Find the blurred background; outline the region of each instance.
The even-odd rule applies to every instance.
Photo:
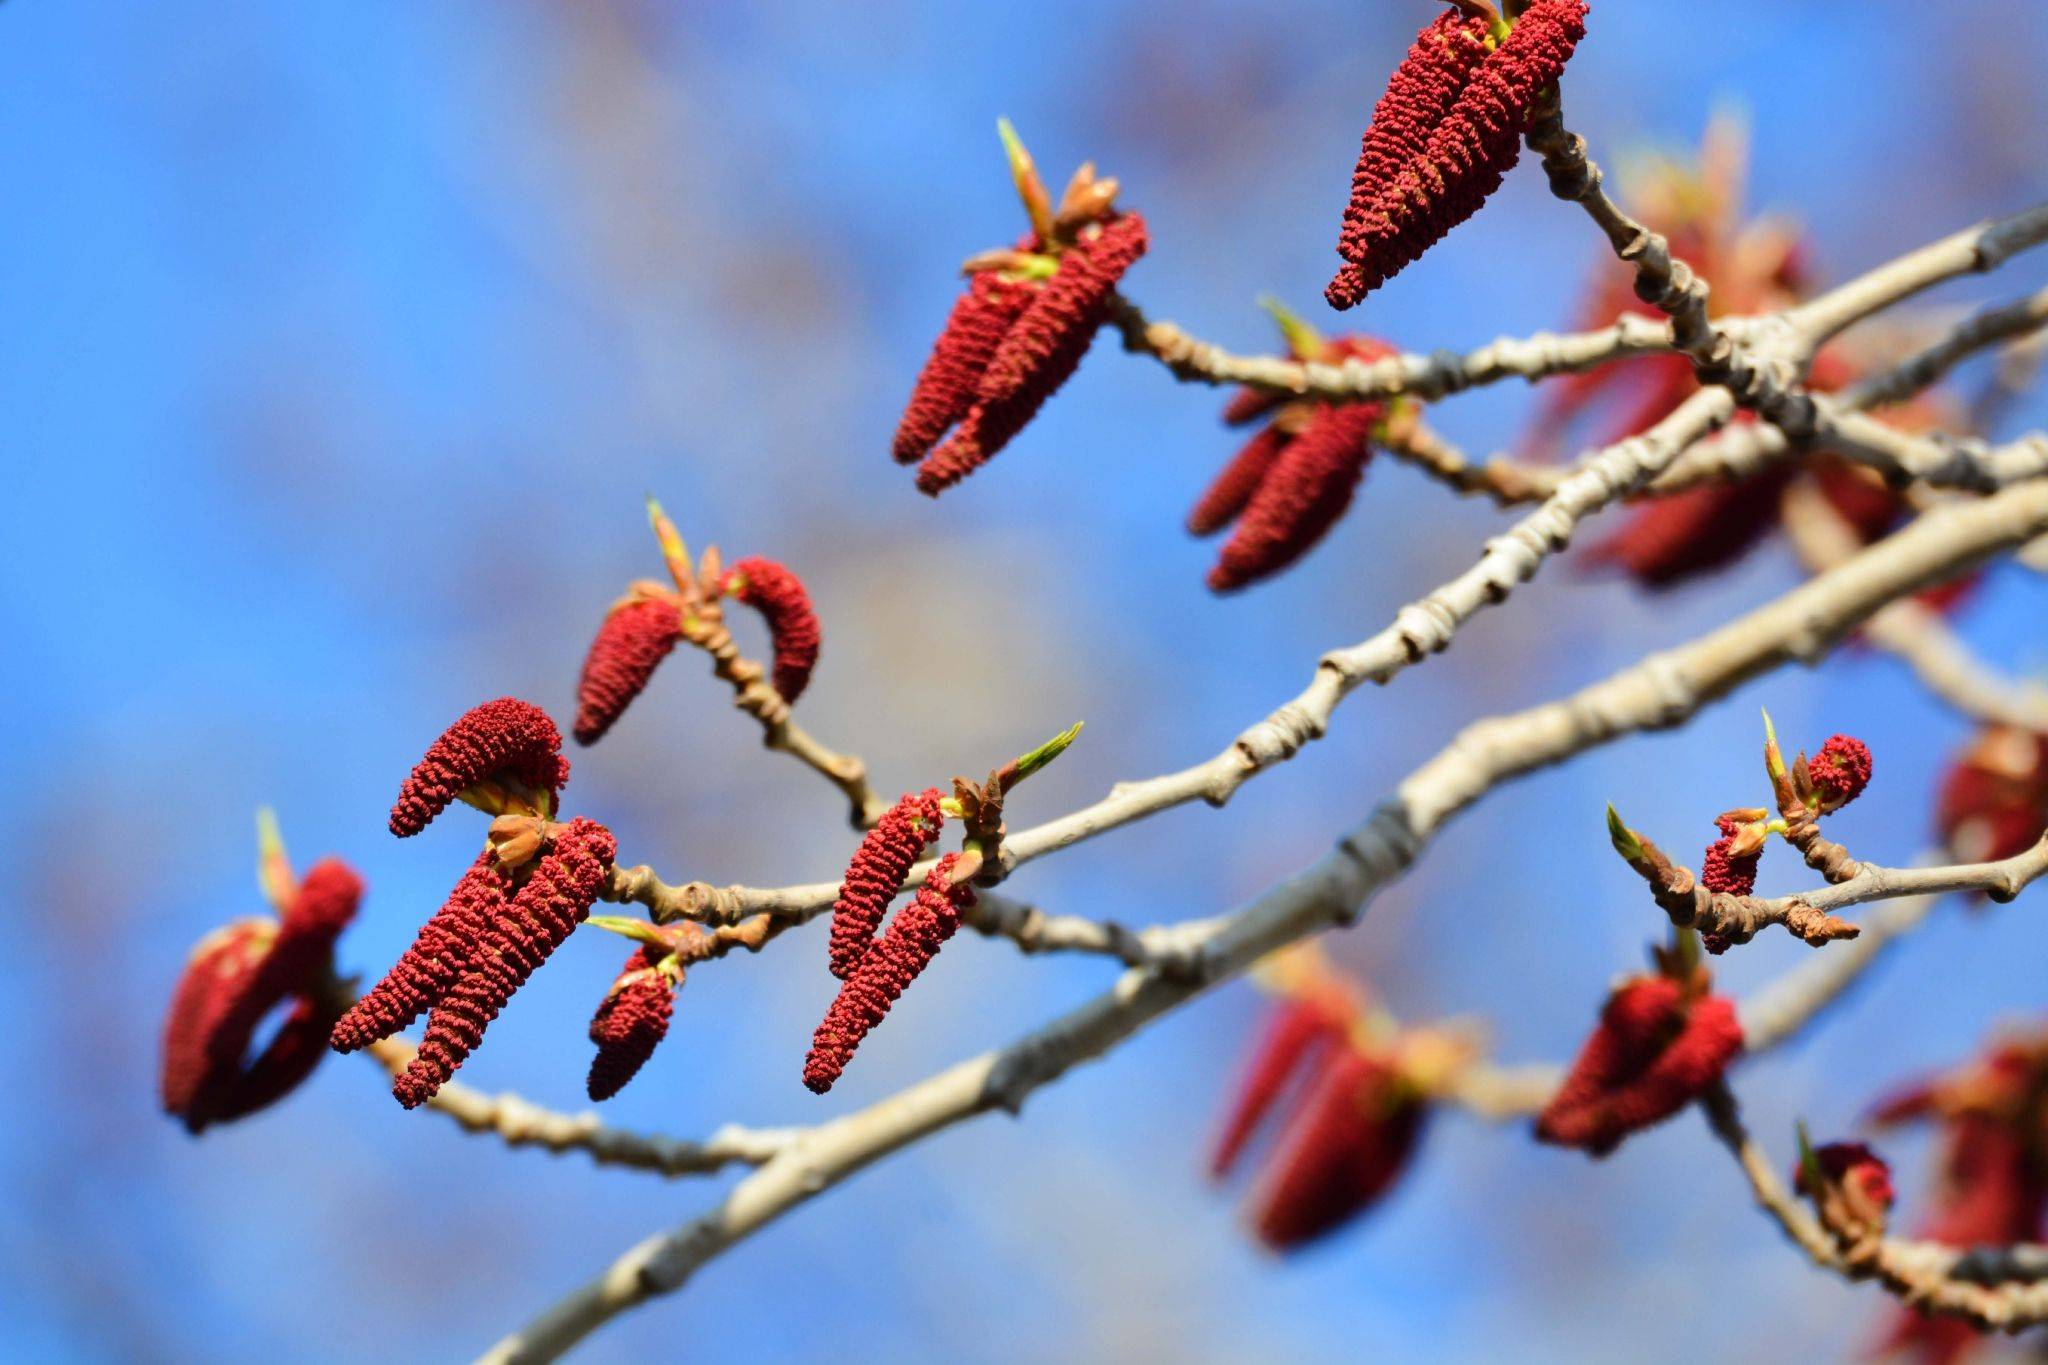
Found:
[[[1330,323],[1319,297],[1364,115],[1431,3],[668,4],[10,4],[0,8],[0,290],[12,322],[0,383],[13,449],[4,528],[10,949],[0,959],[13,1111],[1,1134],[0,1306],[14,1360],[448,1359],[469,1356],[642,1237],[703,1210],[731,1177],[667,1182],[486,1142],[392,1103],[372,1066],[334,1058],[288,1104],[195,1141],[156,1111],[157,1021],[189,946],[216,923],[257,910],[251,812],[274,803],[300,865],[332,851],[363,869],[372,890],[342,963],[381,972],[458,875],[481,827],[454,817],[401,845],[383,831],[395,784],[432,735],[475,701],[512,692],[567,718],[586,640],[628,580],[660,571],[641,498],[660,495],[694,543],[783,558],[809,580],[827,632],[804,723],[866,758],[888,793],[975,772],[1084,717],[1085,739],[1015,803],[1015,827],[1207,755],[1304,683],[1314,659],[1465,566],[1504,518],[1382,461],[1349,519],[1297,572],[1220,602],[1179,519],[1234,442],[1215,422],[1218,399],[1105,342],[1013,450],[936,505],[886,458],[887,437],[968,255],[1020,230],[993,123],[1012,116],[1053,182],[1092,157],[1150,219],[1155,247],[1125,283],[1146,309],[1241,350],[1272,347],[1261,291]],[[806,1207],[586,1345],[587,1359],[1695,1359],[1848,1355],[1869,1338],[1881,1299],[1813,1273],[1750,1208],[1737,1172],[1688,1115],[1597,1164],[1452,1113],[1433,1125],[1413,1173],[1368,1220],[1288,1261],[1258,1251],[1200,1157],[1261,1000],[1232,984],[1003,1117],[949,1131]],[[1940,762],[1969,732],[1888,659],[1853,650],[1750,687],[1681,734],[1638,737],[1498,793],[1332,946],[1406,1019],[1484,1014],[1505,1061],[1563,1058],[1662,922],[1604,840],[1603,802],[1682,845],[1722,806],[1759,799],[1757,704],[1801,744],[1847,729],[1874,743],[1878,780],[1837,831],[1865,854],[1903,862],[1924,846]],[[1726,1],[1709,7],[1599,4],[1567,85],[1572,121],[1606,161],[1694,145],[1717,104],[1750,111],[1753,203],[1801,215],[1829,279],[2048,192],[2040,5]],[[1665,598],[1559,566],[1426,667],[1352,700],[1326,740],[1217,811],[1188,808],[1031,867],[1010,888],[1050,909],[1145,923],[1224,911],[1312,858],[1461,723],[1568,691],[1784,588],[1797,570],[1779,541],[1725,577]],[[799,1060],[832,986],[814,933],[692,975],[669,1042],[608,1116],[682,1135],[836,1115],[1041,1022],[1112,980],[1102,961],[1037,959],[963,935],[823,1101],[798,1084]],[[569,802],[671,878],[773,884],[833,877],[850,847],[839,797],[798,765],[768,754],[699,662],[680,658],[597,749],[577,752]],[[1963,1056],[1991,1026],[2042,1007],[2037,910],[1945,911],[1804,1042],[1740,1073],[1754,1128],[1784,1152],[1795,1116],[1841,1131],[1890,1079]],[[1598,242],[1525,165],[1486,212],[1364,306],[1359,321],[1411,350],[1565,324]],[[582,934],[524,991],[461,1079],[580,1109],[589,1014],[622,953]],[[1961,620],[1985,654],[2022,673],[2048,666],[2041,583],[2004,570]],[[1514,440],[1530,395],[1505,385],[1439,409],[1438,425],[1475,452]],[[1722,963],[1737,993],[1809,951],[1772,934]],[[1939,302],[2015,296],[2043,278],[2028,258]],[[1912,1205],[1923,1149],[1891,1143]],[[1781,852],[1762,889],[1800,884]]]

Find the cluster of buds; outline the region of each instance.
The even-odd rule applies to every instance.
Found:
[[[1867,1143],[1835,1142],[1813,1147],[1802,1124],[1799,1131],[1800,1157],[1793,1174],[1794,1192],[1810,1200],[1821,1223],[1843,1248],[1865,1248],[1883,1236],[1895,1197],[1890,1167]]]
[[[1455,0],[1456,6],[1423,29],[1375,108],[1363,141],[1337,249],[1346,262],[1324,292],[1331,307],[1352,307],[1478,210],[1519,158],[1522,137],[1535,124],[1585,29],[1585,0],[1530,0],[1510,19],[1484,0]]]
[[[1322,539],[1348,508],[1374,450],[1391,421],[1412,419],[1413,407],[1406,400],[1341,404],[1289,399],[1263,390],[1246,389],[1233,396],[1223,412],[1227,425],[1264,423],[1210,484],[1189,515],[1187,525],[1192,534],[1207,536],[1236,523],[1206,581],[1214,592],[1233,591],[1278,572],[1296,562]],[[1304,362],[1337,363],[1347,359],[1378,360],[1394,353],[1384,342],[1358,336],[1322,337],[1308,324],[1270,300],[1265,304],[1277,319],[1293,357]]]
[[[1930,1210],[1918,1230],[1921,1237],[1957,1248],[2000,1247],[2041,1240],[2048,1232],[2048,1031],[2040,1030],[1996,1041],[1980,1058],[1954,1071],[1902,1088],[1873,1107],[1872,1121],[1887,1127],[1911,1121],[1933,1121],[1942,1131]],[[1970,1353],[1983,1339],[1978,1329],[1955,1317],[1929,1317],[1909,1307],[1900,1309],[1880,1349],[1886,1353],[1908,1353],[1925,1360],[1955,1361]]]
[[[336,1051],[352,1051],[389,1036],[426,1011],[427,1029],[416,1057],[394,1081],[393,1093],[407,1109],[429,1100],[482,1041],[484,1031],[513,995],[585,917],[609,876],[616,854],[615,840],[603,826],[584,818],[555,823],[559,791],[569,772],[555,725],[538,707],[508,697],[474,708],[449,727],[407,778],[392,817],[393,832],[410,835],[456,799],[495,815],[486,848],[384,978],[332,1025],[331,1042]]]
[[[1597,1157],[1611,1153],[1626,1137],[1662,1122],[1715,1086],[1743,1046],[1743,1035],[1731,1000],[1712,993],[1710,976],[1698,959],[1692,934],[1681,930],[1676,948],[1656,951],[1656,972],[1627,979],[1609,995],[1594,1029],[1573,1062],[1560,1088],[1537,1118],[1535,1132],[1540,1141],[1584,1150]]]
[[[241,1118],[278,1100],[302,1082],[319,1062],[336,1012],[333,945],[355,915],[364,886],[347,865],[331,857],[314,865],[302,880],[294,877],[271,813],[259,813],[259,883],[275,914],[237,920],[211,933],[192,950],[174,993],[164,1026],[160,1092],[164,1109],[196,1135],[208,1126]],[[253,1036],[264,1018],[287,1000],[291,1006],[261,1052],[249,1058]]]
[[[656,501],[649,499],[649,515],[675,586],[641,579],[609,609],[588,651],[578,683],[574,737],[584,745],[597,743],[644,688],[678,641],[687,641],[711,655],[717,672],[738,689],[737,704],[770,725],[783,720],[810,680],[821,648],[821,626],[805,586],[795,573],[774,560],[748,556],[725,568],[715,545],[694,563],[677,530]],[[722,599],[728,596],[756,610],[769,631],[773,671],[764,676],[760,666],[740,657],[723,618]]]
[[[1781,916],[1762,914],[1769,908],[1751,900],[1763,849],[1771,834],[1779,835],[1832,882],[1846,881],[1861,869],[1845,848],[1820,836],[1819,821],[1853,802],[1870,783],[1873,759],[1865,743],[1845,734],[1832,735],[1810,759],[1803,751],[1787,762],[1766,713],[1765,769],[1772,783],[1777,814],[1763,806],[1734,808],[1714,817],[1718,836],[1707,846],[1697,878],[1624,823],[1610,805],[1607,814],[1610,838],[1617,853],[1648,881],[1657,900],[1679,928],[1698,928],[1708,951],[1719,954],[1735,943],[1747,942],[1762,924],[1780,918],[1789,930],[1812,944],[1856,935],[1856,926],[1801,903],[1785,907]]]
[[[992,771],[983,783],[954,778],[954,796],[941,797],[937,788],[904,795],[864,837],[848,865],[833,910],[828,967],[842,985],[818,1027],[804,1065],[804,1084],[816,1094],[831,1090],[861,1043],[960,926],[962,914],[975,903],[971,882],[986,869],[999,866],[1004,800],[1015,786],[1053,761],[1079,736],[1079,723],[1036,749]],[[918,858],[938,837],[949,816],[964,824],[963,849],[943,855],[927,870],[911,902],[882,928],[882,921]]]
[[[1032,229],[1014,248],[986,252],[967,261],[968,289],[957,301],[916,383],[891,447],[898,463],[918,462],[917,487],[933,497],[978,469],[1012,440],[1077,369],[1115,302],[1117,283],[1148,247],[1147,226],[1139,214],[1115,211],[1116,179],[1097,176],[1091,162],[1078,169],[1055,208],[1032,160],[1006,120],[999,125],[1017,188]]]
[[[1221,1181],[1234,1171],[1254,1137],[1286,1099],[1288,1109],[1248,1197],[1249,1228],[1261,1244],[1279,1253],[1299,1248],[1345,1225],[1384,1197],[1410,1165],[1436,1095],[1475,1052],[1474,1040],[1455,1030],[1402,1030],[1385,1011],[1373,1008],[1358,985],[1337,973],[1313,946],[1284,951],[1259,969],[1259,980],[1278,996],[1225,1114],[1209,1163],[1212,1177]]]
[[[1943,843],[1959,861],[1990,861],[2010,857],[2027,849],[2048,831],[2048,735],[1995,724],[1982,729],[1950,762],[1942,781],[1937,800],[1937,824]]]

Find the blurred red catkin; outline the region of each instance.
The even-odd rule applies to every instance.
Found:
[[[492,779],[509,780],[538,793],[558,794],[568,775],[568,761],[560,756],[561,736],[551,719],[535,705],[508,696],[481,704],[463,715],[438,738],[405,780],[390,816],[390,830],[401,838],[418,833],[465,790]]]
[[[287,1093],[310,1072],[320,1053],[317,1036],[309,1057],[303,1043],[309,1029],[323,1036],[331,1020],[323,1000],[337,937],[353,918],[360,901],[363,883],[344,863],[328,858],[310,869],[278,921],[252,917],[217,930],[195,948],[180,979],[165,1022],[160,1092],[165,1111],[181,1119],[191,1132],[250,1113]],[[276,1006],[294,996],[300,1001],[261,1055],[244,1065],[257,1027]]]
[[[644,690],[660,663],[670,654],[680,637],[680,613],[675,603],[659,598],[638,596],[610,610],[586,654],[577,689],[578,708],[573,728],[574,738],[583,745],[594,744],[608,731],[631,702]]]
[[[772,684],[785,702],[794,703],[806,688],[817,661],[821,643],[821,626],[806,588],[796,574],[774,560],[754,556],[736,561],[725,576],[725,590],[760,614],[768,628],[773,652]]]
[[[966,416],[973,403],[978,382],[1000,342],[1037,292],[1028,282],[1005,279],[999,270],[974,272],[964,293],[958,298],[918,378],[891,447],[898,463],[912,463],[922,459],[953,426]],[[1038,242],[1032,236],[1019,249],[1038,250]]]
[[[1053,278],[1038,286],[1032,299],[999,344],[977,382],[975,400],[949,439],[924,459],[917,472],[917,488],[933,497],[979,468],[1020,432],[1044,403],[1074,373],[1106,317],[1119,280],[1148,248],[1147,225],[1138,213],[1116,215],[1062,252]]]
[[[1345,1043],[1346,1014],[1318,996],[1288,996],[1276,1004],[1252,1053],[1212,1150],[1210,1172],[1218,1180],[1230,1173],[1249,1142],[1291,1082],[1319,1061],[1324,1049]]]
[[[1201,496],[1187,518],[1187,528],[1193,535],[1206,536],[1221,530],[1239,516],[1292,439],[1278,424],[1268,424],[1255,433],[1240,449]],[[1245,390],[1245,394],[1266,397],[1260,390]]]
[[[414,1061],[394,1080],[393,1094],[408,1109],[430,1099],[480,1044],[487,1027],[515,993],[584,918],[602,888],[616,856],[616,842],[606,827],[580,816],[554,832],[550,849],[541,856],[524,883],[493,920],[485,937],[453,985],[431,1009],[424,1038]]]
[[[1584,31],[1585,0],[1533,0],[1495,50],[1478,62],[1450,105],[1434,123],[1420,151],[1406,157],[1397,172],[1363,200],[1355,194],[1338,250],[1350,262],[1329,285],[1325,296],[1334,308],[1349,308],[1414,260],[1482,206],[1518,159],[1522,136],[1533,123],[1539,101],[1558,79]]]
[[[941,795],[936,787],[903,796],[863,838],[847,867],[833,908],[828,962],[833,976],[848,980],[870,947],[909,869],[938,836],[944,817],[940,807]]]
[[[844,984],[818,1027],[804,1067],[804,1084],[815,1093],[825,1094],[838,1079],[864,1039],[959,927],[962,912],[976,901],[970,885],[952,885],[950,874],[960,855],[952,852],[938,860],[910,903],[892,921],[884,933],[865,954]]]
[[[1420,1098],[1389,1062],[1345,1047],[1320,1066],[1280,1138],[1247,1205],[1253,1232],[1264,1246],[1277,1251],[1292,1250],[1321,1237],[1364,1211],[1385,1194],[1408,1166],[1428,1113]]]
[[[341,1016],[332,1029],[331,1045],[337,1052],[352,1052],[401,1030],[442,997],[474,954],[503,907],[512,888],[511,876],[499,867],[494,851],[486,848],[458,882],[441,908],[421,927],[414,940],[384,977]]]
[[[1364,231],[1374,203],[1408,165],[1424,152],[1431,130],[1446,116],[1488,50],[1488,23],[1482,18],[1451,9],[1441,14],[1422,30],[1390,79],[1370,118],[1354,173],[1337,251],[1348,263],[1362,258],[1367,250]],[[1330,287],[1329,301],[1333,307],[1345,308],[1358,301],[1349,291],[1356,273],[1347,268]]]
[[[2048,827],[2048,736],[2008,726],[1987,726],[1952,760],[1942,779],[1937,801],[1936,821],[1940,835],[1953,856],[1962,861],[1987,861],[2008,858],[2030,847]]]
[[[1385,411],[1380,404],[1364,403],[1322,407],[1277,455],[1252,494],[1207,578],[1209,587],[1218,593],[1237,590],[1292,565],[1321,539],[1348,508],[1372,454],[1372,436]]]
[[[655,966],[669,950],[644,944],[631,955],[592,1018],[588,1037],[598,1047],[587,1078],[587,1091],[592,1101],[603,1101],[617,1094],[647,1061],[668,1031],[674,1012],[674,991],[679,984]]]
[[[1894,1201],[1895,1192],[1888,1164],[1866,1144],[1858,1142],[1833,1142],[1816,1147],[1814,1154],[1823,1182],[1850,1188],[1859,1202],[1880,1213],[1888,1211]],[[1811,1187],[1805,1165],[1802,1161],[1794,1166],[1793,1179],[1795,1192],[1813,1198],[1818,1192]]]
[[[1658,498],[1636,510],[1617,531],[1588,548],[1588,560],[1618,569],[1646,588],[1666,589],[1739,560],[1777,525],[1782,497],[1793,471],[1790,466],[1780,466],[1737,482],[1701,484],[1667,497]]]
[[[1668,1118],[1716,1082],[1744,1042],[1731,1001],[1711,994],[1687,1001],[1684,986],[1665,976],[1638,977],[1614,992],[1556,1095],[1538,1118],[1535,1131],[1540,1141],[1583,1149],[1598,1157],[1610,1153],[1625,1137]]]
[[[1809,774],[1828,811],[1837,810],[1856,799],[1867,787],[1873,771],[1871,752],[1862,741],[1844,734],[1837,734],[1830,737],[1809,762]]]

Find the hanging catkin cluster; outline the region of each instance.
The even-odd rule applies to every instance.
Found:
[[[1718,1081],[1744,1042],[1732,1002],[1665,975],[1636,977],[1615,991],[1604,1006],[1598,1024],[1574,1061],[1560,1089],[1538,1117],[1535,1134],[1544,1142],[1583,1149],[1598,1157],[1612,1152],[1625,1137],[1670,1117]]]
[[[569,764],[560,756],[561,736],[553,721],[535,705],[508,696],[479,705],[461,717],[440,736],[406,778],[390,816],[391,833],[403,837],[417,834],[463,792],[487,783],[506,782],[552,801],[567,780]]]
[[[454,887],[443,906],[420,928],[414,940],[383,978],[342,1015],[331,1031],[331,1045],[338,1052],[352,1052],[404,1029],[444,995],[482,942],[512,892],[512,875],[499,866],[495,852],[486,848]]]
[[[347,865],[329,858],[310,869],[277,919],[263,917],[241,920],[213,932],[195,948],[180,978],[165,1022],[160,1090],[163,1107],[196,1134],[209,1125],[242,1117],[280,1098],[302,1081],[318,1062],[333,1017],[327,987],[336,939],[356,914],[363,883]],[[260,1055],[245,1062],[255,1031],[266,1015],[289,998],[293,1005]]]
[[[411,1109],[431,1098],[480,1044],[488,1026],[513,995],[586,916],[606,880],[617,854],[612,833],[594,821],[579,817],[553,830],[548,851],[541,855],[511,899],[503,904],[451,986],[431,1007],[424,1039],[413,1062],[393,1082],[394,1097]]]
[[[776,561],[758,556],[737,560],[724,576],[723,591],[758,612],[769,630],[773,654],[772,685],[785,702],[793,704],[804,691],[817,662],[821,641],[821,626],[805,586],[795,573]]]
[[[829,965],[833,976],[847,980],[869,949],[910,868],[938,836],[944,819],[940,806],[941,794],[936,787],[903,796],[862,839],[843,876],[839,893],[833,905],[829,947]]]
[[[590,1021],[588,1036],[597,1047],[587,1078],[587,1093],[593,1101],[604,1101],[616,1095],[648,1060],[669,1029],[674,1011],[674,995],[684,979],[680,965],[663,968],[663,960],[674,961],[667,946],[642,944],[629,957]]]
[[[920,378],[893,449],[900,463],[923,457],[916,476],[919,489],[932,496],[962,480],[1007,445],[1076,370],[1109,312],[1118,281],[1148,248],[1147,229],[1141,215],[1122,212],[1080,229],[1059,254],[1050,279],[981,284],[982,271],[954,312]],[[947,415],[952,434],[933,450],[938,415]],[[987,339],[1000,321],[1007,325],[992,347]],[[961,401],[971,372],[972,393]]]
[[[1502,38],[1482,19],[1444,15],[1423,32],[1379,103],[1363,143],[1337,251],[1347,262],[1325,290],[1328,302],[1339,310],[1353,306],[1479,209],[1516,162],[1523,137],[1584,33],[1585,0],[1533,0]]]
[[[950,852],[938,860],[909,905],[904,908],[856,964],[818,1027],[804,1067],[804,1084],[815,1093],[829,1092],[866,1036],[959,927],[963,911],[976,901],[970,885],[952,881],[953,870],[962,855]]]
[[[665,596],[635,594],[611,609],[587,652],[577,688],[578,709],[572,733],[578,742],[587,746],[598,741],[646,686],[662,661],[668,656],[680,638],[680,613],[677,604]]]
[[[1318,543],[1348,508],[1374,450],[1373,443],[1387,412],[1384,403],[1328,404],[1296,401],[1284,403],[1224,468],[1191,510],[1187,524],[1193,534],[1208,535],[1236,523],[1206,581],[1214,592],[1234,591],[1289,567]],[[1369,337],[1344,337],[1330,340],[1317,358],[1329,364],[1347,359],[1376,360],[1394,353],[1390,347]],[[1226,422],[1256,420],[1271,410],[1265,395],[1248,390],[1234,396],[1224,412]]]

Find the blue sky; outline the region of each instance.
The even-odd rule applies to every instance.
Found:
[[[0,284],[13,334],[0,374],[16,454],[1,548],[15,837],[3,853],[18,936],[0,964],[18,1111],[0,1139],[8,1202],[0,1302],[21,1359],[453,1358],[475,1350],[639,1238],[704,1208],[722,1181],[664,1183],[483,1143],[392,1104],[367,1066],[336,1059],[282,1109],[194,1142],[154,1111],[156,1021],[189,943],[255,904],[250,812],[274,803],[301,863],[337,852],[372,886],[344,962],[380,970],[456,876],[478,831],[456,819],[402,846],[382,832],[395,784],[428,738],[475,701],[514,692],[565,716],[587,635],[627,580],[659,569],[639,501],[657,492],[694,540],[785,559],[811,580],[827,634],[807,721],[898,790],[977,771],[1084,717],[1082,744],[1026,790],[1012,821],[1030,822],[1211,752],[1302,684],[1314,659],[1465,566],[1500,516],[1384,467],[1326,547],[1274,585],[1218,603],[1179,517],[1229,447],[1213,398],[1104,343],[1023,440],[939,505],[918,497],[883,448],[965,255],[1018,231],[993,121],[1013,117],[1053,178],[1086,156],[1121,179],[1155,241],[1128,288],[1148,310],[1243,349],[1268,345],[1262,291],[1329,321],[1317,299],[1364,111],[1430,4],[936,5],[14,4],[0,8]],[[1198,1172],[1199,1149],[1258,1002],[1231,986],[1005,1118],[968,1125],[859,1177],[590,1344],[589,1359],[1251,1358],[1617,1359],[1840,1352],[1862,1339],[1876,1302],[1810,1273],[1745,1206],[1734,1172],[1688,1118],[1597,1165],[1446,1115],[1412,1176],[1375,1218],[1287,1264],[1259,1255]],[[1729,2],[1695,7],[1597,5],[1566,99],[1603,159],[1692,142],[1717,102],[1750,111],[1754,202],[1801,215],[1832,278],[2044,192],[2039,6]],[[1657,928],[1655,911],[1603,849],[1601,806],[1618,797],[1646,830],[1682,830],[1755,795],[1756,704],[1806,744],[1843,729],[1872,740],[1880,775],[1841,831],[1872,856],[1905,860],[1923,844],[1940,759],[1966,732],[1887,660],[1856,653],[1753,686],[1682,734],[1637,738],[1507,790],[1459,824],[1338,948],[1408,1017],[1485,1013],[1509,1059],[1560,1057]],[[1221,911],[1307,861],[1463,720],[1543,700],[1713,624],[1793,580],[1776,546],[1710,586],[1657,600],[1559,568],[1426,667],[1349,702],[1328,740],[1216,811],[1184,810],[1030,869],[1014,889],[1054,909],[1147,922]],[[1108,983],[1108,968],[961,940],[823,1102],[796,1075],[830,982],[800,940],[692,977],[670,1043],[613,1108],[619,1121],[686,1134],[834,1115],[1040,1021]],[[571,802],[672,878],[775,883],[830,877],[848,851],[834,794],[759,745],[702,671],[680,660],[604,746],[577,754]],[[1808,1041],[1744,1074],[1758,1130],[1780,1145],[1794,1115],[1842,1128],[1876,1089],[2042,1003],[2025,908],[1943,916]],[[1598,242],[1524,167],[1486,212],[1365,306],[1359,324],[1419,350],[1563,323]],[[587,1016],[619,952],[579,938],[520,996],[464,1079],[580,1105]],[[1962,625],[1990,657],[2023,672],[2048,665],[2039,582],[1997,575]],[[1529,400],[1519,387],[1460,398],[1439,420],[1471,449],[1512,439]],[[1725,962],[1734,990],[1783,970],[1806,950],[1767,938]],[[1936,302],[2012,297],[2043,279],[2033,259]]]

